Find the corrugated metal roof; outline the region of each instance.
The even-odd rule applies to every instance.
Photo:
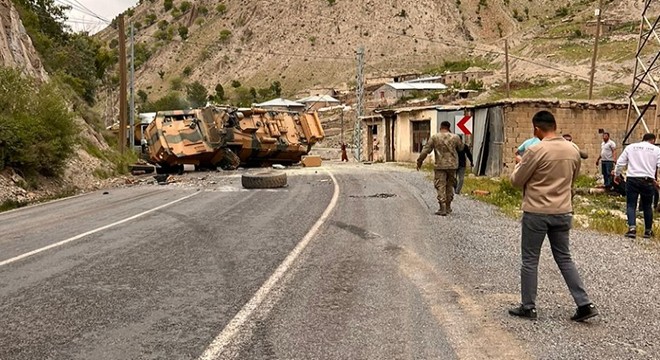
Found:
[[[403,83],[423,83],[428,81],[432,81],[439,80],[443,78],[443,76],[435,76],[433,77],[429,77],[416,79],[404,81]]]
[[[444,90],[448,88],[446,85],[439,83],[416,83],[403,82],[399,83],[391,83],[385,84],[391,87],[396,90]]]
[[[280,98],[276,98],[262,103],[256,104],[255,103],[254,106],[259,107],[274,106],[285,107],[302,107],[306,106],[304,104],[285,99]]]
[[[340,103],[340,101],[328,95],[324,95],[320,96],[312,96],[297,100],[299,101],[297,102],[306,103],[316,103],[314,102],[323,103],[325,102],[330,103]]]

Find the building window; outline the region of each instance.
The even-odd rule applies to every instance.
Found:
[[[426,143],[430,137],[430,120],[424,120],[422,121],[412,121],[412,141],[413,149],[412,149],[414,153],[420,153],[423,147]]]
[[[384,91],[380,91],[380,97],[381,99],[385,99],[385,93]]]

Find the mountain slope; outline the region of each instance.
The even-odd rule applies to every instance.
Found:
[[[148,59],[138,67],[136,85],[152,99],[181,88],[181,83],[200,82],[210,91],[219,83],[229,90],[231,80],[237,80],[245,87],[262,87],[280,80],[286,96],[316,86],[348,88],[354,83],[356,68],[355,52],[359,45],[365,45],[367,77],[383,77],[406,72],[424,72],[431,69],[441,70],[444,60],[477,60],[496,70],[495,76],[486,80],[487,84],[503,82],[503,37],[510,40],[512,80],[525,81],[541,77],[560,83],[576,81],[581,85],[588,77],[593,38],[586,35],[586,22],[592,20],[596,0],[583,0],[561,4],[547,0],[313,0],[249,1],[245,0],[205,1],[190,2],[175,0],[170,9],[164,0],[145,1],[127,13],[127,23],[134,21],[140,26],[136,36],[139,52],[138,59]],[[625,26],[610,34],[604,34],[604,41],[613,43],[603,47],[596,76],[596,84],[604,89],[616,82],[617,91],[628,83],[632,71],[637,29]],[[643,4],[641,0],[607,0],[604,19],[633,25],[638,19]],[[98,35],[109,43],[116,37],[116,30],[109,28]]]

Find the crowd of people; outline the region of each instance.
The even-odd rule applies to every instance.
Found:
[[[516,165],[510,177],[511,184],[523,190],[521,232],[521,263],[520,278],[521,303],[516,307],[509,309],[509,315],[531,319],[538,318],[536,306],[538,267],[542,244],[547,236],[554,257],[577,307],[570,319],[581,322],[599,315],[599,311],[590,299],[571,255],[569,238],[573,218],[572,189],[581,167],[581,161],[588,158],[588,154],[575,144],[570,134],[557,135],[557,124],[553,114],[547,111],[540,111],[532,117],[534,136],[521,143],[515,154]],[[641,142],[627,147],[617,160],[616,145],[610,138],[608,133],[604,133],[600,156],[596,161],[601,167],[605,188],[613,189],[622,183],[622,170],[627,167],[626,189],[628,222],[630,226],[627,236],[635,236],[635,220],[637,199],[641,198],[645,219],[644,237],[652,237],[652,194],[658,186],[655,176],[656,171],[660,164],[660,149],[654,145],[655,138],[654,134],[646,134]],[[432,151],[435,157],[434,180],[439,207],[436,214],[445,216],[453,212],[451,206],[455,194],[461,191],[467,160],[473,165],[471,151],[458,135],[451,133],[449,122],[443,122],[439,132],[431,136],[417,160],[417,170]]]

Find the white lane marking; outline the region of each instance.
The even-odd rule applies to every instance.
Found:
[[[70,196],[56,199],[44,202],[40,202],[9,210],[2,212],[0,212],[0,216],[16,212],[21,211],[32,209],[39,207],[56,203],[67,200],[78,198],[87,195],[93,194],[93,191],[88,193],[83,193]],[[106,189],[101,191],[107,191]]]
[[[132,216],[116,222],[97,228],[75,236],[41,248],[20,255],[0,262],[0,267],[23,259],[50,249],[61,246],[74,241],[78,240],[87,236],[130,221],[182,201],[199,194],[201,192],[196,192],[191,194],[170,202]]]
[[[321,216],[309,231],[290,253],[269,278],[226,326],[223,330],[211,343],[199,358],[199,360],[207,360],[216,359],[223,351],[232,339],[260,305],[279,281],[289,269],[297,258],[309,243],[315,236],[326,221],[336,206],[339,198],[339,185],[334,175],[329,170],[328,172],[334,183],[334,192],[331,201]]]

